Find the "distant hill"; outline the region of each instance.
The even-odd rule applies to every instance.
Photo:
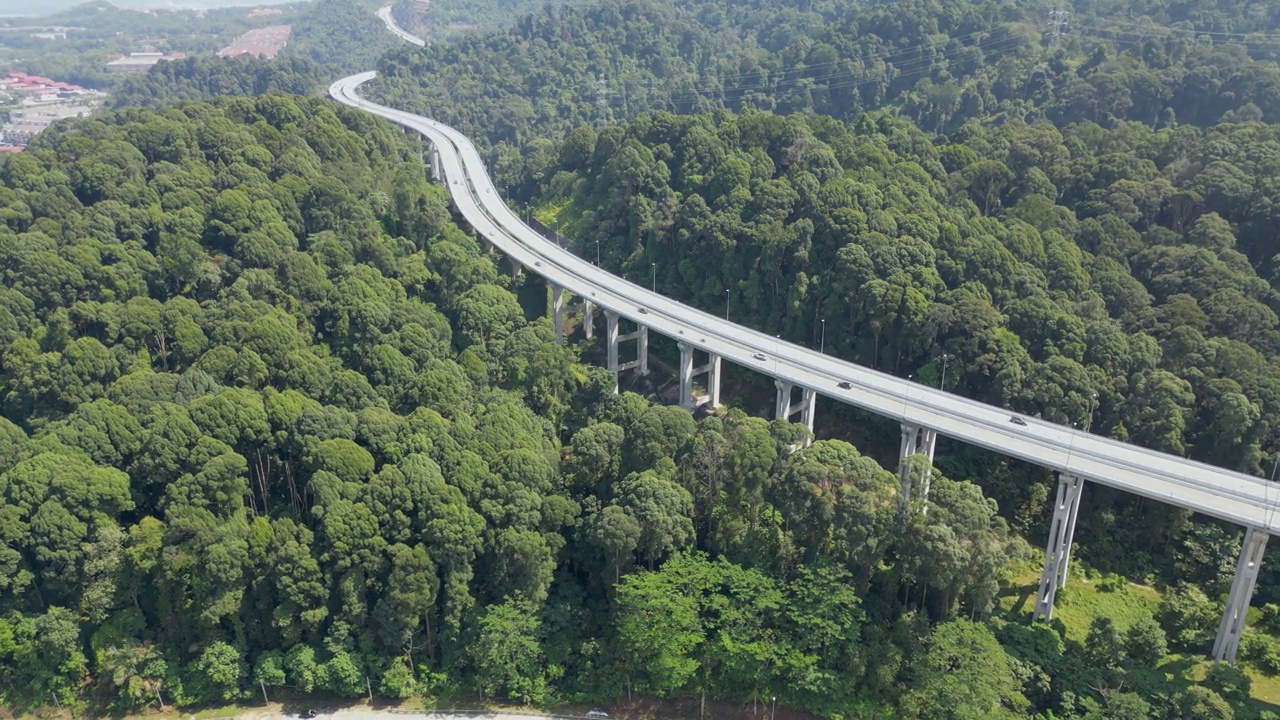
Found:
[[[115,6],[125,8],[150,9],[209,9],[226,7],[282,4],[292,0],[121,0]],[[32,16],[33,5],[30,0],[0,0],[0,17]],[[40,17],[65,11],[82,4],[76,0],[46,0],[39,5]]]

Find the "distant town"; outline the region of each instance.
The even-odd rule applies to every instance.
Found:
[[[20,152],[31,139],[57,120],[87,115],[102,102],[107,94],[49,78],[13,71],[0,80],[0,102],[9,109],[9,120],[0,131],[0,153]]]
[[[290,37],[292,29],[291,25],[276,25],[250,30],[240,36],[229,45],[218,52],[220,57],[230,57],[245,54],[264,57],[269,59],[275,57],[286,45]]]
[[[8,119],[0,128],[0,155],[22,151],[31,139],[59,120],[88,115],[105,101],[107,93],[50,78],[19,72],[12,72],[0,79],[0,112],[8,112]],[[288,44],[292,31],[292,25],[282,24],[253,29],[242,34],[216,52],[219,57],[252,56],[273,59]],[[183,59],[188,55],[179,51],[160,52],[149,49],[145,51],[107,55],[104,70],[111,74],[145,73],[159,63]],[[20,29],[49,40],[66,39],[66,33],[78,29],[65,27],[25,27]],[[259,8],[251,12],[250,17],[279,14],[279,10]]]

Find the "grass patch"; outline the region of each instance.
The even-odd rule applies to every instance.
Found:
[[[1138,618],[1154,615],[1160,601],[1160,594],[1154,588],[1134,583],[1126,583],[1117,591],[1103,590],[1104,581],[1100,579],[1091,580],[1073,573],[1064,589],[1060,589],[1053,613],[1053,625],[1061,624],[1065,638],[1083,643],[1094,619],[1101,616],[1110,617],[1122,633]],[[1011,587],[1001,595],[999,609],[1012,621],[1027,621],[1034,610],[1035,599],[1039,584],[1040,568],[1025,565],[1015,569]]]
[[[1251,692],[1253,699],[1270,706],[1266,709],[1276,710],[1280,703],[1280,677],[1270,677],[1245,664],[1241,666],[1252,681]]]
[[[1121,590],[1105,591],[1103,578],[1088,579],[1079,573],[1073,573],[1067,583],[1065,595],[1059,590],[1059,599],[1054,608],[1052,624],[1070,640],[1083,643],[1094,619],[1103,616],[1110,617],[1121,632],[1140,617],[1154,615],[1162,596],[1155,588],[1135,583],[1124,583]],[[1170,695],[1189,686],[1203,681],[1213,663],[1203,656],[1170,654],[1155,669],[1135,670],[1134,683],[1150,692]],[[1012,622],[1029,622],[1034,608],[1041,570],[1038,566],[1027,564],[1014,568],[1009,587],[1001,594],[996,610]],[[1252,711],[1280,712],[1280,677],[1270,677],[1245,663],[1238,664],[1251,678]],[[1250,608],[1250,620],[1257,620],[1257,608]]]
[[[546,226],[550,228],[558,230],[557,225],[561,220],[561,214],[570,205],[570,200],[566,198],[549,205],[541,205],[533,208],[532,212],[535,218]]]

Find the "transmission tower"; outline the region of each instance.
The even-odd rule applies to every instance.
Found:
[[[1052,42],[1057,42],[1058,39],[1065,35],[1068,29],[1068,19],[1071,12],[1056,6],[1049,14],[1050,18],[1049,24],[1052,38]]]

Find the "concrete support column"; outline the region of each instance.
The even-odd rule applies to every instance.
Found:
[[[579,303],[568,304],[565,300],[565,289],[552,284],[552,310],[557,343],[563,343],[567,334],[566,329],[568,316],[581,308],[582,314],[582,327],[584,335],[587,340],[593,339],[594,331],[594,303],[588,300],[583,300]]]
[[[712,408],[720,408],[721,356],[712,354],[710,357],[708,365],[707,387],[709,396],[709,402]]]
[[[789,420],[792,413],[792,393],[793,385],[780,379],[775,379],[775,385],[777,392],[775,415],[775,419]]]
[[[681,355],[679,369],[679,407],[691,411],[695,408],[695,401],[693,395],[693,377],[694,347],[684,342],[679,342],[678,345]]]
[[[901,490],[901,496],[903,507],[910,502],[912,486],[910,474],[910,467],[908,459],[917,453],[917,446],[921,428],[902,423],[898,471]]]
[[[796,412],[800,413],[799,423],[806,425],[810,431],[810,437],[791,449],[798,450],[807,447],[812,443],[812,433],[814,426],[814,411],[816,403],[816,391],[801,386],[801,399],[798,404],[794,402],[794,384],[776,378],[777,397],[775,412],[775,418],[789,421]]]
[[[1265,548],[1269,537],[1264,531],[1248,528],[1245,534],[1235,574],[1228,599],[1215,641],[1213,653],[1216,662],[1224,661],[1233,665],[1247,617],[1247,613],[1254,590]]]
[[[800,408],[801,417],[800,422],[808,427],[812,434],[814,429],[814,425],[816,402],[816,391],[806,388],[802,388],[802,398]]]
[[[609,368],[616,378],[624,370],[636,369],[639,374],[644,375],[648,374],[648,328],[637,323],[637,328],[634,332],[626,333],[619,333],[619,322],[621,317],[617,312],[606,309],[605,313],[607,322],[607,336],[606,340]],[[622,341],[637,340],[637,358],[629,362],[621,362],[619,355],[619,346]]]
[[[618,348],[619,340],[618,313],[607,309],[605,313],[607,325],[606,335],[608,368],[615,376],[615,381],[619,370],[619,352]],[[615,382],[615,393],[617,391]]]
[[[563,288],[553,285],[552,290],[552,310],[555,333],[557,343],[563,344],[565,340],[565,314],[564,292]]]
[[[588,300],[583,300],[583,327],[585,338],[589,340],[593,339],[594,331],[594,312],[595,308],[594,303]]]
[[[931,466],[933,464],[935,453],[937,435],[935,431],[926,428],[922,428],[918,452],[924,453],[928,459]]]
[[[1046,550],[1046,560],[1039,587],[1033,619],[1048,622],[1052,616],[1054,599],[1057,591],[1066,581],[1071,547],[1084,480],[1079,477],[1060,473],[1053,518]]]
[[[514,257],[508,256],[508,260],[510,265],[511,275],[513,279],[518,279],[522,273],[523,267]]]
[[[638,331],[638,374],[644,376],[648,374],[648,326],[640,325]]]
[[[923,475],[921,482],[920,498],[922,502],[921,512],[927,514],[929,493],[931,481],[931,474],[935,455],[937,435],[935,431],[926,428],[921,430],[920,451],[925,454],[928,460],[928,465],[923,470]]]
[[[681,355],[678,378],[680,383],[679,406],[692,412],[696,408],[704,402],[708,402],[714,408],[719,406],[721,360],[719,356],[708,353],[708,363],[699,367],[695,367],[695,353],[699,351],[693,344],[679,340],[678,345]],[[693,381],[696,376],[706,374],[707,396],[695,396]]]
[[[921,502],[927,501],[936,446],[936,432],[930,429],[903,423],[900,427],[902,431],[900,449],[899,477],[902,489],[902,498],[904,504],[910,501],[915,485],[911,476],[912,465],[907,459],[917,454],[924,454],[927,459],[927,466],[923,469],[919,489]],[[921,512],[928,512],[926,502]]]
[[[434,144],[432,144],[429,153],[429,169],[432,180],[439,183],[444,183],[442,164],[438,150]]]

